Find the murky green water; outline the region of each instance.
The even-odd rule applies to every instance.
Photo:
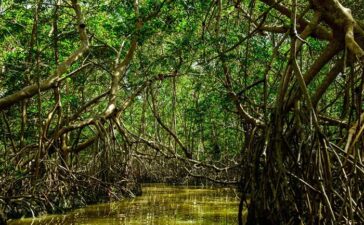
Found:
[[[134,225],[180,225],[184,224],[199,225],[226,225],[237,224],[238,201],[232,189],[220,188],[209,188],[177,186],[155,185],[143,185],[143,196],[112,203],[94,205],[84,208],[76,210],[64,215],[50,215],[34,219],[23,219],[10,222],[10,225],[97,225],[122,225],[127,224]]]

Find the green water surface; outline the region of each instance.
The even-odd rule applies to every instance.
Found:
[[[237,224],[238,201],[233,189],[225,188],[206,188],[186,186],[170,186],[159,184],[143,185],[143,196],[111,203],[93,205],[80,209],[78,209],[63,215],[48,215],[34,219],[29,218],[11,221],[9,225],[94,225],[121,225],[125,224],[136,225],[180,225],[184,224],[199,225],[226,225]]]

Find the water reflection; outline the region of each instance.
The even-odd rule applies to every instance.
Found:
[[[156,185],[145,185],[143,188],[143,196],[117,202],[89,206],[85,208],[79,209],[64,215],[50,215],[34,219],[23,219],[10,222],[10,225],[88,225],[122,225],[126,224],[131,225],[180,225],[184,224],[203,225],[226,225],[237,224],[238,201],[235,196],[233,190],[221,188],[209,188],[177,186]]]

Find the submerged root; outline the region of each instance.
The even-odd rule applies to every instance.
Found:
[[[121,171],[115,171],[109,175],[109,181],[104,181],[96,175],[92,175],[88,172],[75,172],[58,165],[52,171],[44,173],[40,180],[34,184],[32,184],[31,176],[25,176],[17,175],[8,176],[0,181],[0,207],[3,211],[0,218],[5,222],[5,218],[35,217],[42,214],[51,213],[62,213],[69,210],[85,206],[89,204],[108,201],[119,200],[126,197],[131,197],[141,194],[140,184],[131,179],[126,179]]]
[[[266,158],[261,154],[262,143],[257,142],[251,150],[245,156],[245,160],[253,159],[252,163],[244,165],[242,180],[242,191],[249,194],[248,214],[248,224],[362,224],[364,220],[364,209],[363,194],[361,190],[364,185],[364,166],[351,156],[348,156],[344,150],[329,142],[320,134],[302,131],[283,134],[280,139],[270,138]],[[344,162],[347,157],[351,158],[350,163],[345,165]],[[303,137],[306,141],[302,143],[297,141]]]

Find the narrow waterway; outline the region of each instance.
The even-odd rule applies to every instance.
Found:
[[[9,225],[94,225],[121,225],[125,224],[146,225],[175,225],[180,224],[203,225],[228,225],[237,224],[238,200],[232,189],[226,188],[206,188],[186,186],[170,186],[161,184],[143,185],[143,196],[111,203],[92,205],[85,208],[75,210],[63,215],[49,215],[34,219],[30,218],[12,221]]]

